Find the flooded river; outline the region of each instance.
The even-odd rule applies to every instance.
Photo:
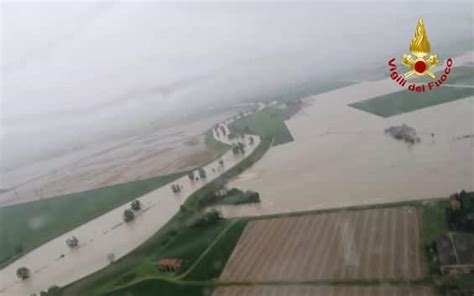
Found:
[[[227,217],[269,214],[389,202],[439,197],[444,197],[461,190],[474,190],[474,137],[462,137],[474,134],[474,97],[467,98],[387,118],[383,118],[348,106],[350,103],[401,90],[393,81],[387,79],[382,81],[364,82],[304,99],[308,106],[286,122],[294,138],[294,142],[272,148],[257,164],[233,181],[229,187],[255,190],[261,193],[261,204],[232,207],[218,207]],[[420,143],[413,145],[398,141],[383,132],[387,127],[404,123],[415,128],[421,139]]]
[[[212,162],[204,166],[207,173],[207,178],[196,181],[190,181],[187,175],[173,182],[183,186],[182,191],[177,194],[173,193],[169,184],[140,197],[142,208],[133,222],[124,223],[122,217],[124,210],[129,208],[129,204],[125,204],[42,245],[0,270],[0,296],[8,296],[29,295],[45,290],[54,285],[65,286],[99,270],[110,264],[109,256],[113,256],[116,260],[124,256],[136,248],[149,238],[172,218],[178,211],[181,205],[191,194],[233,167],[253,152],[260,142],[258,137],[254,136],[254,145],[249,145],[244,154],[234,155],[231,150]],[[16,270],[21,267],[28,267],[31,271],[31,277],[23,281],[17,278]],[[70,249],[66,244],[66,239],[76,236],[79,240],[79,249]],[[216,139],[228,144],[239,140],[231,141],[215,135]],[[223,160],[225,166],[220,166],[219,160]],[[248,136],[244,141],[249,141]]]

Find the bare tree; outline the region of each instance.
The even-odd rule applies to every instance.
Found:
[[[141,203],[138,199],[134,199],[136,200],[132,201],[131,205],[131,209],[134,211],[139,211],[141,208]]]
[[[29,269],[25,267],[21,267],[17,269],[16,274],[19,279],[24,280],[30,277],[30,273],[31,274]]]
[[[201,179],[207,178],[206,177],[207,175],[205,170],[203,168],[199,168],[198,172]]]
[[[66,243],[70,248],[74,248],[78,247],[79,243],[79,239],[78,241],[77,237],[73,236],[72,238],[68,238],[66,241]]]
[[[129,209],[126,209],[123,214],[123,218],[126,223],[133,221],[135,219],[135,215],[133,211]]]

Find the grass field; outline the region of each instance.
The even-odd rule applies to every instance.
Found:
[[[246,220],[241,220],[227,221],[223,220],[214,226],[201,229],[193,229],[179,233],[176,237],[175,241],[164,247],[156,249],[154,253],[160,257],[168,257],[184,259],[186,263],[183,269],[184,273],[180,274],[175,277],[159,273],[154,265],[150,263],[145,263],[124,275],[122,278],[134,279],[128,284],[117,287],[108,287],[111,290],[104,295],[156,295],[162,293],[166,295],[210,295],[213,289],[213,285],[209,281],[218,277],[232,251],[246,224]],[[119,278],[117,282],[123,282]],[[140,272],[145,269],[147,272]],[[133,273],[136,276],[129,276]],[[107,290],[107,286],[102,289]]]
[[[274,139],[274,146],[294,141],[293,138],[284,121],[285,119],[285,111],[283,110],[272,108],[268,108],[237,120],[229,124],[229,128],[236,134],[245,133],[251,133],[259,135],[263,139]]]
[[[178,291],[180,290],[182,279],[191,280],[209,280],[218,276],[245,226],[247,221],[241,220],[220,220],[216,224],[204,227],[195,228],[185,227],[180,228],[171,235],[163,236],[161,240],[151,252],[147,254],[146,258],[143,262],[119,277],[115,281],[111,281],[101,287],[99,291],[114,291],[113,294],[118,293],[117,295],[126,295],[131,290],[143,290],[140,286],[149,284],[148,280],[152,279],[160,283],[166,283],[162,280],[170,280],[174,281]],[[175,275],[172,274],[160,273],[157,268],[157,262],[163,258],[178,258],[182,259],[184,263],[180,272]]]
[[[416,93],[411,91],[405,90],[377,97],[350,104],[351,107],[377,115],[383,117],[388,117],[421,109],[469,97],[474,95],[474,88],[453,87],[447,86],[443,86],[423,93]]]
[[[214,245],[210,246],[208,250],[185,276],[184,278],[187,280],[197,281],[195,280],[205,281],[218,278],[240,237],[247,224],[247,220],[239,220],[227,231],[223,237],[216,241]]]
[[[420,208],[422,220],[423,230],[423,237],[426,243],[434,241],[440,237],[440,236],[448,231],[448,227],[447,222],[445,215],[445,210],[449,203],[447,199],[436,200],[423,202]]]
[[[14,258],[80,225],[117,207],[166,184],[182,176],[185,173],[178,173],[149,179],[129,182],[97,189],[71,194],[15,205],[0,208],[0,265],[5,263]]]

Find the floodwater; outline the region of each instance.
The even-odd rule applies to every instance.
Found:
[[[0,195],[0,206],[3,206],[93,189],[131,181],[145,179],[192,169],[214,160],[222,152],[207,145],[203,133],[216,122],[223,120],[229,116],[229,112],[224,112],[201,119],[191,123],[183,124],[166,129],[151,130],[135,136],[101,142],[52,158],[47,159],[1,173],[0,188],[16,188]]]
[[[207,172],[207,178],[192,182],[186,175],[174,182],[184,186],[179,194],[173,194],[169,184],[147,194],[139,198],[142,204],[142,209],[137,215],[135,221],[125,224],[122,219],[123,210],[130,208],[128,204],[117,208],[79,227],[44,244],[0,270],[0,296],[7,296],[29,295],[48,289],[51,285],[65,286],[105,267],[110,263],[108,254],[112,254],[116,260],[124,256],[140,245],[168,222],[178,211],[180,206],[188,196],[234,166],[253,152],[260,142],[258,136],[253,136],[255,141],[253,146],[248,146],[243,155],[235,155],[229,150],[220,158],[203,167]],[[23,281],[19,280],[16,276],[16,270],[23,266],[31,269],[31,277]],[[79,240],[80,247],[76,249],[70,249],[66,244],[66,239],[76,236]],[[234,142],[214,135],[216,139],[228,144]],[[221,158],[224,162],[224,167],[220,167],[218,162]],[[245,142],[249,140],[247,135]]]
[[[295,140],[291,143],[271,148],[263,158],[250,169],[230,183],[229,187],[256,190],[261,194],[261,205],[219,206],[219,210],[227,217],[260,215],[390,202],[440,197],[444,197],[461,190],[474,190],[474,138],[465,136],[474,134],[474,97],[468,98],[388,118],[384,118],[347,106],[351,103],[401,90],[393,81],[387,79],[373,82],[364,82],[304,99],[308,106],[286,122]],[[383,133],[387,127],[404,123],[415,128],[421,139],[420,143],[410,146]],[[464,59],[455,59],[459,66]]]

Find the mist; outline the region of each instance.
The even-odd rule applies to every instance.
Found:
[[[151,125],[157,127],[195,113],[226,107],[241,101],[253,100],[275,95],[298,82],[307,80],[360,79],[358,71],[381,68],[393,56],[398,57],[407,52],[418,18],[424,18],[432,49],[442,58],[451,53],[451,46],[473,41],[473,2],[386,2],[375,2],[229,3],[199,3],[101,2],[1,3],[1,168],[5,169],[47,153],[76,145],[83,145],[115,135],[134,133]]]

